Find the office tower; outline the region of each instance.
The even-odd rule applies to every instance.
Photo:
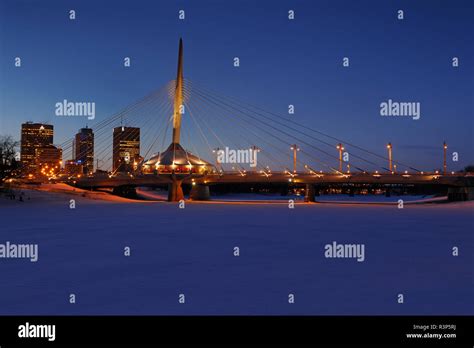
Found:
[[[53,145],[49,145],[45,146],[35,148],[35,153],[36,169],[37,173],[46,176],[52,176],[58,174],[61,168],[62,160],[62,149],[59,148]]]
[[[88,174],[93,172],[94,168],[94,134],[92,128],[81,128],[75,136],[74,143],[74,158],[77,163],[82,164],[84,174]]]
[[[21,161],[24,172],[28,173],[32,173],[36,171],[36,149],[49,146],[53,144],[53,137],[54,131],[52,125],[28,122],[23,124],[22,123],[21,134]]]
[[[141,160],[140,155],[140,128],[132,127],[126,127],[123,126],[114,128],[113,133],[113,171],[127,172],[132,171],[136,168],[137,164]]]

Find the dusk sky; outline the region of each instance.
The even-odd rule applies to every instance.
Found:
[[[96,121],[103,120],[175,78],[178,41],[183,36],[185,48],[185,77],[210,89],[256,104],[269,111],[285,115],[289,104],[295,104],[297,121],[384,155],[387,141],[393,142],[397,159],[431,171],[442,166],[442,143],[446,139],[450,150],[459,152],[459,162],[448,166],[456,171],[474,162],[473,120],[474,100],[474,1],[469,1],[440,1],[365,1],[295,1],[216,0],[162,1],[48,1],[0,0],[0,135],[9,134],[19,139],[21,123],[26,121],[49,122],[55,126],[55,144],[61,144],[87,123],[94,127],[86,118],[62,118],[55,116],[55,104],[65,99],[73,101],[92,101],[96,103]],[[389,100],[421,103],[421,117],[417,121],[407,117],[380,117],[380,103]],[[132,57],[131,68],[123,68],[123,57]],[[342,57],[350,57],[350,68],[342,67]],[[186,20],[178,20],[179,9],[186,10]],[[75,9],[77,18],[72,22],[68,16],[71,9]],[[398,9],[404,10],[405,20],[397,20]],[[233,57],[240,57],[240,68],[233,67]],[[459,68],[452,67],[452,57],[459,57]],[[289,9],[295,10],[295,21],[287,18]],[[22,67],[15,67],[15,57],[21,57]]]

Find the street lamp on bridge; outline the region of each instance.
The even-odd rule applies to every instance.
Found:
[[[301,150],[300,149],[296,144],[292,144],[294,145],[291,145],[290,149],[293,150],[293,173],[296,173],[297,169],[296,171],[297,156],[297,152]]]
[[[252,147],[251,145],[251,150],[253,150],[253,159],[250,159],[254,161],[255,161],[254,166],[255,167],[252,167],[254,172],[256,171],[257,167],[257,158],[256,153],[260,152],[261,150],[260,148],[255,145],[253,145]]]
[[[447,159],[446,161],[447,155],[447,145],[445,141],[444,140],[443,147],[443,174],[446,175],[447,171]]]
[[[390,141],[387,145],[388,153],[389,164],[389,168],[390,172],[393,172],[392,157],[392,145]]]
[[[345,149],[341,143],[340,143],[335,147],[338,149],[339,153],[339,172],[342,173],[342,169],[343,153],[344,149]]]
[[[222,167],[219,161],[218,162],[219,151],[222,150],[218,147],[212,150],[212,151],[215,155],[216,168],[219,170],[219,168],[222,172]]]

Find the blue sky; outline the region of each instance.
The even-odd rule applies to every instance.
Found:
[[[297,108],[294,120],[384,155],[386,141],[392,141],[397,159],[427,170],[440,167],[442,158],[441,144],[446,139],[450,150],[459,152],[459,162],[450,164],[453,170],[474,162],[473,123],[474,97],[473,41],[474,5],[473,1],[376,1],[322,1],[210,0],[168,1],[27,1],[0,0],[0,134],[10,134],[19,138],[21,123],[28,120],[53,123],[55,127],[55,143],[62,143],[87,123],[85,118],[59,118],[54,115],[55,103],[64,99],[95,102],[98,122],[175,78],[178,39],[183,36],[185,47],[185,76],[211,89],[257,104],[270,111],[285,114],[289,103]],[[421,102],[421,118],[417,121],[406,118],[384,118],[379,115],[379,104],[387,99]],[[132,58],[132,68],[125,69],[122,62],[125,55]],[[290,22],[286,16],[289,9],[295,9],[296,19]],[[186,10],[186,21],[177,20],[179,9]],[[350,68],[342,68],[342,57],[350,57]],[[22,68],[14,68],[14,60],[17,56],[22,58]],[[451,57],[459,57],[459,68],[451,67]],[[68,20],[69,9],[76,10],[76,21]],[[242,60],[238,70],[232,65],[235,55]],[[404,10],[405,20],[397,20],[397,9]]]

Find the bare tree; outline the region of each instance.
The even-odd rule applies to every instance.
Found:
[[[19,163],[16,160],[16,156],[18,145],[19,147],[19,142],[14,140],[12,136],[6,135],[8,136],[0,136],[0,178],[3,178],[13,171],[19,167]]]

